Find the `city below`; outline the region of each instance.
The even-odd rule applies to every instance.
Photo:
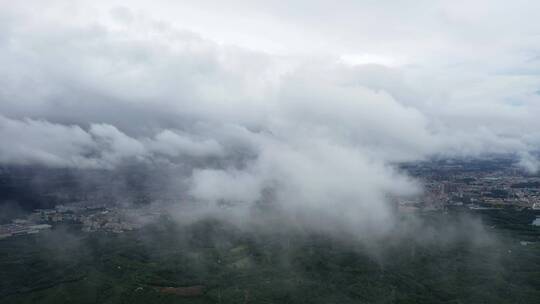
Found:
[[[444,160],[402,165],[401,169],[420,181],[425,189],[419,197],[395,198],[391,199],[398,213],[423,212],[445,212],[450,209],[457,210],[461,209],[473,212],[477,210],[499,209],[530,210],[536,214],[540,214],[540,176],[528,174],[514,165],[511,159],[504,158],[483,161],[471,160]],[[0,225],[0,239],[22,235],[35,234],[59,224],[74,224],[85,232],[94,232],[98,231],[118,233],[140,229],[143,225],[167,215],[166,209],[158,208],[159,204],[140,205],[135,207],[112,203],[104,204],[97,201],[85,200],[71,203],[63,203],[48,209],[36,209],[25,217],[16,218],[7,223]],[[535,218],[530,225],[540,225],[540,218]]]

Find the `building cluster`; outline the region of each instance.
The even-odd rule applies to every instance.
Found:
[[[118,210],[112,210],[108,209],[100,212],[91,214],[87,216],[81,217],[82,229],[83,231],[87,232],[104,231],[116,233],[121,233],[125,231],[130,231],[136,229],[142,228],[142,223],[135,220],[131,220],[123,213]]]
[[[461,178],[454,178],[447,180],[427,183],[425,194],[426,200],[432,204],[436,202],[442,206],[457,206],[466,205],[472,208],[501,208],[505,207],[528,208],[537,208],[540,204],[540,178],[533,178],[510,176],[469,176]]]
[[[510,207],[518,209],[529,208],[540,210],[540,175],[529,175],[514,166],[511,159],[493,159],[495,160],[451,161],[434,161],[402,165],[401,169],[421,182],[424,189],[418,197],[395,198],[395,206],[402,212],[418,211],[445,210],[449,208],[467,208],[471,209],[504,208]],[[141,228],[146,223],[154,221],[165,213],[152,207],[138,208],[112,207],[108,205],[96,205],[97,200],[86,200],[62,205],[58,205],[53,209],[37,209],[25,219],[17,219],[7,224],[0,225],[0,239],[20,235],[35,234],[61,223],[77,224],[83,232],[92,232],[101,231],[115,233],[120,233]]]
[[[36,234],[45,229],[50,229],[52,226],[48,224],[41,223],[37,223],[24,219],[14,219],[11,223],[0,225],[0,239],[2,239],[14,236],[33,234]]]
[[[11,223],[0,225],[0,239],[21,235],[35,234],[45,229],[50,229],[56,225],[63,223],[77,225],[85,232],[95,232],[99,231],[117,233],[121,233],[141,228],[146,223],[151,222],[160,217],[163,213],[162,211],[149,208],[125,208],[98,206],[94,205],[86,206],[79,204],[71,205],[59,205],[52,209],[37,209],[31,214],[24,219],[15,219]]]
[[[525,208],[540,209],[540,176],[529,175],[513,167],[506,167],[488,166],[471,170],[470,165],[461,163],[454,163],[447,165],[428,163],[426,164],[417,164],[407,169],[411,174],[423,182],[424,190],[421,196],[399,201],[400,208],[437,209],[444,209],[454,207],[466,207],[470,209],[502,208],[509,207],[520,209]]]

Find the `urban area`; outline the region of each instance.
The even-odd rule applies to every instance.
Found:
[[[418,212],[444,212],[450,209],[480,210],[510,208],[520,210],[527,208],[540,211],[540,177],[536,175],[529,175],[509,160],[505,159],[482,161],[446,160],[415,163],[402,165],[401,169],[421,182],[423,186],[422,194],[418,197],[398,198],[393,199],[398,213]],[[25,218],[17,218],[6,224],[0,225],[0,239],[20,235],[35,234],[61,223],[71,223],[79,225],[84,232],[94,232],[98,231],[114,233],[121,233],[138,229],[143,225],[166,213],[162,210],[151,207],[140,208],[118,207],[113,204],[98,204],[94,201],[82,201],[80,202],[58,205],[50,209],[37,209]],[[540,225],[540,217],[531,224]]]

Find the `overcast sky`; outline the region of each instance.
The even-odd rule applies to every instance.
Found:
[[[274,191],[274,199],[294,209],[309,206],[316,211],[332,204],[342,216],[348,210],[376,212],[375,222],[387,215],[381,202],[388,194],[409,195],[421,190],[417,182],[395,170],[395,163],[421,160],[434,156],[479,156],[496,153],[514,153],[522,158],[520,164],[529,171],[538,171],[539,161],[530,153],[539,150],[540,135],[540,2],[530,1],[257,1],[14,1],[0,0],[0,160],[1,164],[114,169],[119,164],[129,161],[175,166],[190,162],[189,172],[184,172],[192,198],[213,202],[222,200],[249,203],[263,199],[266,189]]]

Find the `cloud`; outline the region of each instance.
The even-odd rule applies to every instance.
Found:
[[[2,140],[2,145],[0,149],[0,162],[10,164],[21,164],[40,163],[52,166],[87,166],[92,164],[82,154],[93,146],[92,136],[77,126],[66,126],[54,124],[40,120],[13,120],[0,116],[0,133]]]
[[[219,156],[223,151],[219,143],[214,140],[207,140],[199,141],[191,138],[187,135],[180,135],[171,130],[163,130],[151,137],[134,138],[127,135],[110,124],[91,124],[87,130],[75,125],[67,125],[51,123],[46,121],[29,119],[17,120],[0,116],[0,134],[4,144],[0,148],[0,163],[20,165],[42,165],[54,167],[95,168],[113,169],[117,166],[130,161],[145,162],[165,158],[186,157],[206,157]]]
[[[434,156],[475,157],[494,153],[519,154],[526,169],[538,167],[530,155],[540,146],[540,82],[537,40],[531,30],[514,36],[525,25],[533,24],[534,10],[511,5],[509,20],[486,15],[478,4],[462,6],[447,1],[440,4],[360,4],[348,1],[337,7],[335,14],[303,14],[308,6],[313,12],[335,12],[322,2],[295,1],[281,16],[280,5],[258,1],[252,3],[234,2],[216,14],[207,8],[207,2],[185,4],[185,11],[170,3],[170,12],[160,6],[134,2],[131,8],[98,1],[92,5],[59,0],[50,6],[27,1],[9,5],[0,14],[0,126],[0,163],[5,164],[114,169],[128,162],[175,167],[192,200],[212,204],[233,203],[248,207],[271,200],[291,217],[322,228],[321,223],[339,222],[348,227],[377,227],[392,216],[386,203],[389,195],[415,195],[422,187],[394,167],[396,163],[422,160]],[[253,28],[230,21],[241,13],[254,20]],[[489,11],[500,17],[506,5],[496,2]],[[268,15],[259,18],[262,7],[268,8]],[[214,24],[225,15],[229,22]],[[30,13],[41,8],[39,16]],[[294,24],[305,24],[302,31]]]
[[[199,169],[194,172],[192,178],[193,182],[193,186],[190,191],[190,194],[199,199],[213,203],[230,203],[228,204],[240,203],[245,205],[255,202],[261,198],[261,194],[262,186],[257,176],[244,171],[234,170],[225,171],[221,170],[205,169]]]
[[[540,160],[529,153],[524,153],[520,156],[520,160],[518,164],[522,168],[529,173],[533,174],[537,173],[540,169]]]
[[[94,138],[96,146],[96,151],[100,153],[99,157],[104,162],[112,164],[117,163],[121,158],[140,157],[144,157],[146,150],[143,144],[121,132],[113,126],[104,124],[91,125],[89,132]]]
[[[216,140],[210,139],[198,141],[191,138],[187,135],[183,135],[175,133],[169,130],[163,130],[155,136],[155,139],[146,143],[151,151],[173,157],[178,156],[185,155],[193,157],[218,156],[222,155],[224,152],[222,147]]]

